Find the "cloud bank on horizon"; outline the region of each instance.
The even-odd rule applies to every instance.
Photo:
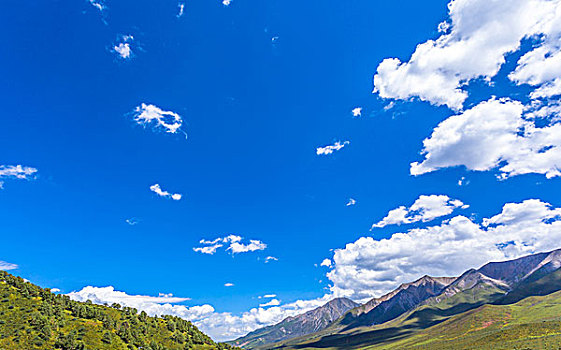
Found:
[[[414,228],[407,231],[393,234],[389,239],[376,240],[371,237],[363,237],[334,252],[333,259],[325,259],[320,265],[330,269],[327,276],[331,283],[330,292],[320,298],[283,304],[277,299],[262,303],[248,311],[237,315],[227,312],[218,312],[209,304],[190,306],[178,305],[189,298],[169,298],[142,296],[132,296],[109,287],[102,288],[86,287],[81,291],[70,293],[69,297],[79,301],[91,300],[99,304],[116,302],[145,311],[152,315],[171,314],[191,320],[206,333],[219,340],[230,340],[261,327],[280,322],[286,317],[300,314],[320,306],[336,297],[346,297],[363,302],[391,291],[401,284],[415,280],[426,274],[434,276],[457,276],[471,268],[477,268],[490,261],[503,261],[542,251],[548,251],[561,240],[561,209],[537,199],[532,199],[517,203],[506,203],[500,213],[477,222],[462,215],[456,216],[437,225],[425,228]],[[213,241],[203,241],[209,244],[215,244],[224,240],[220,238]]]

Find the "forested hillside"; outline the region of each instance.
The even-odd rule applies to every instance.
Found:
[[[232,349],[229,345],[215,342],[195,327],[191,322],[173,316],[151,317],[133,308],[123,307],[117,304],[106,306],[77,302],[64,295],[52,294],[49,289],[44,289],[0,270],[0,350],[45,349],[80,350],[84,349],[97,350],[174,350],[197,349]]]

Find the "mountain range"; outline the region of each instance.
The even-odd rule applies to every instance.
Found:
[[[528,298],[538,298],[547,296],[546,301],[551,303],[551,310],[558,310],[555,320],[539,318],[523,326],[534,331],[538,324],[553,322],[547,330],[550,339],[552,329],[557,329],[555,338],[561,346],[561,305],[556,303],[561,294],[555,292],[561,291],[561,250],[536,254],[509,261],[489,263],[478,269],[470,269],[458,277],[437,277],[425,276],[413,282],[401,285],[393,291],[379,298],[374,298],[359,306],[348,299],[336,299],[323,306],[299,316],[286,319],[278,324],[260,329],[229,343],[246,349],[347,348],[399,348],[398,342],[410,344],[405,348],[415,347],[411,340],[431,332],[449,322],[459,323],[465,326],[466,320],[484,319],[482,315],[494,310],[506,310],[522,304],[528,306]],[[504,330],[486,326],[480,330],[486,337],[491,330],[497,331],[496,338]],[[462,348],[465,344],[461,343],[452,348]],[[445,329],[440,337],[447,336]],[[498,320],[488,320],[492,325]],[[534,336],[528,339],[541,339]],[[523,341],[517,338],[512,341]],[[473,342],[478,340],[469,338]],[[432,340],[432,345],[437,346]]]

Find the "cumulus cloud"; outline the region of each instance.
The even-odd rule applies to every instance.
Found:
[[[184,14],[185,3],[180,2],[178,5],[178,11],[177,18],[179,18],[183,16]]]
[[[277,298],[276,297],[278,296],[275,294],[265,294],[267,295],[259,296],[258,299],[266,298],[265,299]]]
[[[322,147],[318,147],[316,150],[316,154],[319,155],[329,155],[333,153],[334,151],[338,151],[342,149],[351,142],[347,141],[342,142],[338,141],[333,144],[334,145],[329,145]]]
[[[350,112],[352,113],[354,117],[360,117],[362,114],[362,109],[361,107],[357,107],[355,108]]]
[[[561,125],[557,120],[539,127],[534,119],[541,110],[528,106],[524,106],[521,102],[505,98],[499,99],[492,98],[479,104],[464,112],[450,117],[439,124],[433,131],[432,135],[423,141],[424,161],[411,163],[411,175],[420,175],[447,167],[464,166],[468,169],[478,171],[486,171],[498,168],[501,179],[521,174],[534,173],[544,174],[548,178],[560,176],[561,160]]]
[[[157,130],[164,130],[165,132],[175,134],[180,132],[188,136],[181,128],[183,121],[180,115],[171,111],[165,111],[155,105],[142,103],[141,105],[136,107],[133,113],[135,122],[140,125],[146,126],[147,125],[152,125]]]
[[[104,5],[104,1],[91,0],[87,1],[94,7],[100,11],[102,11],[106,9],[106,6]]]
[[[268,247],[267,246],[266,244],[258,240],[250,240],[250,244],[244,244],[236,242],[230,244],[230,245],[227,249],[227,250],[231,250],[233,254],[241,253],[258,251],[260,250],[264,250]]]
[[[5,179],[10,179],[29,180],[33,179],[38,170],[34,168],[30,167],[25,167],[21,165],[0,165],[0,180]],[[0,190],[4,188],[4,181],[0,181]]]
[[[422,195],[409,207],[401,206],[388,212],[387,216],[380,221],[374,224],[371,228],[381,228],[390,225],[395,225],[408,224],[421,221],[423,222],[427,222],[440,217],[448,215],[458,208],[467,209],[469,206],[456,199],[452,199],[445,195]]]
[[[346,206],[352,206],[356,205],[357,201],[355,199],[351,198],[349,198],[348,203],[347,201]]]
[[[25,167],[21,165],[0,165],[0,178],[28,179],[31,179],[32,177],[38,170],[34,168],[30,167]]]
[[[202,247],[195,247],[192,249],[196,252],[202,253],[203,254],[214,255],[219,248],[223,247],[223,245],[221,244],[213,244],[215,245],[211,245]]]
[[[139,222],[139,220],[135,218],[130,218],[125,220],[128,225],[133,226],[137,225]]]
[[[218,249],[227,246],[226,251],[229,251],[233,254],[245,253],[263,250],[267,249],[267,245],[261,241],[257,240],[249,240],[249,243],[242,243],[243,238],[241,236],[233,235],[228,235],[228,236],[211,240],[202,239],[199,243],[203,245],[202,247],[197,247],[193,248],[194,251],[210,255],[214,255]],[[277,259],[273,257],[267,257],[265,262]]]
[[[17,269],[19,267],[17,264],[9,263],[4,261],[0,261],[0,271],[5,271]]]
[[[194,322],[198,327],[215,339],[220,341],[231,340],[244,335],[258,328],[277,323],[283,320],[287,317],[296,316],[323,305],[333,298],[330,294],[320,298],[311,300],[299,300],[291,303],[274,306],[259,306],[237,315],[226,312],[217,312]]]
[[[162,190],[161,186],[159,184],[155,184],[151,186],[150,185],[150,190],[155,193],[159,196],[172,199],[173,200],[178,201],[182,199],[182,195],[178,193],[171,193],[167,191]]]
[[[224,286],[227,287],[232,287],[235,285],[232,283],[225,283]]]
[[[277,299],[273,299],[269,301],[269,302],[261,304],[259,306],[264,308],[267,307],[276,306],[280,305],[280,301]]]
[[[78,291],[72,292],[67,295],[73,300],[84,302],[89,300],[97,304],[108,304],[110,305],[114,303],[144,311],[152,316],[172,315],[184,318],[190,320],[196,320],[209,315],[215,311],[213,307],[207,304],[189,307],[177,304],[189,300],[189,298],[183,298],[166,295],[157,296],[134,295],[130,295],[124,292],[115,290],[113,286],[103,287],[98,287],[88,286]]]
[[[415,97],[436,105],[446,105],[459,113],[438,124],[430,137],[424,140],[423,161],[411,163],[411,174],[418,175],[449,167],[464,166],[470,170],[480,171],[499,170],[499,178],[504,179],[512,176],[531,173],[543,174],[548,178],[561,176],[561,125],[561,43],[561,0],[515,0],[507,2],[494,0],[452,0],[449,4],[449,19],[439,25],[439,38],[419,44],[408,61],[402,62],[396,58],[385,59],[379,66],[374,78],[375,92],[384,98],[408,100]],[[506,61],[506,55],[517,52],[521,56],[507,76],[515,84],[531,87],[528,97],[529,102],[514,96],[499,98],[491,97],[464,112],[463,105],[468,96],[467,87],[474,79],[483,79],[490,84]],[[531,43],[531,48],[521,50],[521,43],[527,41]]]
[[[119,42],[114,45],[113,50],[119,57],[125,60],[130,59],[132,56],[132,51],[131,46],[133,42],[134,38],[132,35],[126,35],[122,36]]]
[[[457,181],[458,186],[465,186],[469,185],[470,181],[465,177],[461,177],[458,181],[458,183]]]
[[[413,281],[426,274],[434,276],[456,276],[470,268],[476,268],[490,261],[502,261],[542,251],[548,251],[559,248],[561,240],[561,210],[537,199],[532,199],[517,203],[509,203],[504,206],[502,212],[490,218],[483,219],[481,223],[460,215],[444,222],[440,225],[424,228],[415,228],[402,233],[395,233],[389,239],[376,240],[371,237],[363,237],[335,251],[333,258],[334,267],[327,275],[333,284],[331,290],[334,295],[351,297],[356,300],[363,300],[382,295],[402,283]]]
[[[53,293],[57,293],[62,291],[58,288],[52,288],[49,290]]]
[[[267,256],[265,259],[265,263],[268,263],[272,261],[278,261],[278,258],[277,258],[273,256]]]
[[[231,4],[232,0],[222,0],[222,4],[225,6],[229,6]]]
[[[297,315],[322,305],[330,300],[330,296],[306,301],[300,300],[280,306],[280,301],[274,299],[267,303],[237,315],[226,312],[218,312],[209,304],[189,306],[179,304],[190,299],[175,297],[171,294],[160,294],[159,296],[131,295],[121,291],[117,291],[114,287],[98,287],[88,286],[78,291],[67,294],[72,300],[85,302],[89,300],[97,304],[110,304],[117,303],[123,306],[132,307],[146,312],[152,316],[171,315],[180,317],[191,321],[203,331],[211,336],[214,340],[222,341],[234,339],[258,328],[279,322],[287,317]],[[277,296],[270,294],[266,298],[274,298]]]
[[[505,55],[518,50],[523,39],[542,35],[546,37],[542,45],[523,57],[511,78],[518,83],[540,84],[550,80],[558,69],[559,61],[553,56],[545,56],[546,53],[558,52],[558,41],[561,28],[558,24],[561,16],[560,1],[542,0],[514,0],[507,2],[495,0],[453,0],[448,4],[450,20],[438,27],[442,33],[436,40],[429,40],[417,46],[408,62],[402,62],[397,58],[386,58],[378,67],[374,80],[375,92],[384,98],[401,99],[419,98],[437,105],[446,105],[455,110],[461,110],[468,95],[464,88],[469,81],[480,78],[490,81],[505,62]],[[537,71],[548,71],[550,74],[541,74]]]
[[[331,260],[326,258],[327,259],[324,259],[320,265],[320,266],[327,267],[332,267],[332,262]]]

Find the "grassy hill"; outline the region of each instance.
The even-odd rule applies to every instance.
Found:
[[[111,306],[103,306],[73,301],[66,296],[53,294],[48,290],[29,283],[4,271],[0,271],[0,350],[30,350],[39,349],[50,350],[54,349],[71,350],[132,350],[141,349],[145,350],[232,349],[229,345],[215,342],[196,328],[191,322],[173,316],[150,317],[145,313],[115,304]]]

